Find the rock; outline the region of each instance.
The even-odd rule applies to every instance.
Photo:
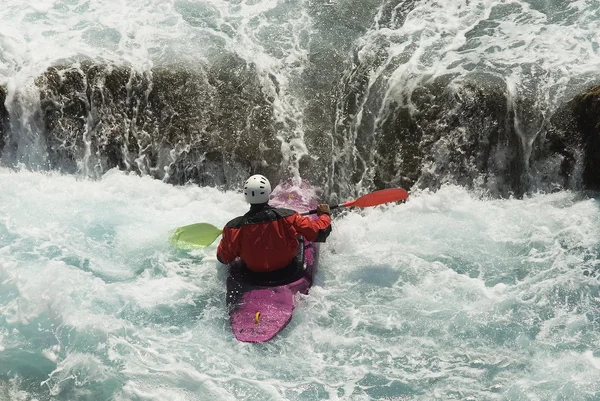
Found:
[[[279,172],[281,158],[280,145],[274,134],[272,105],[263,91],[253,66],[230,54],[214,65],[193,71],[180,67],[157,69],[143,73],[127,66],[111,66],[87,62],[67,67],[52,67],[36,81],[41,93],[41,101],[50,166],[71,172],[83,169],[93,175],[99,175],[112,168],[134,171],[178,184],[192,182],[207,185],[238,185],[239,178],[258,170],[275,178]]]
[[[419,110],[412,114],[413,124],[419,127],[423,132],[418,148],[421,155],[420,172],[417,181],[418,187],[435,189],[447,182],[471,188],[484,189],[495,195],[523,194],[524,153],[513,123],[516,111],[508,105],[506,84],[502,78],[491,74],[471,74],[460,78],[444,77],[433,84],[432,88],[426,87],[422,89],[427,96],[420,94],[412,100]]]
[[[299,78],[310,81],[305,90],[308,100],[304,105],[302,121],[308,156],[299,160],[301,176],[326,189],[326,194],[346,198],[360,192],[394,186],[436,189],[447,183],[483,190],[496,197],[520,196],[530,191],[584,188],[598,190],[600,185],[600,86],[596,86],[565,103],[547,118],[536,102],[536,95],[524,89],[510,89],[502,76],[478,73],[432,77],[413,77],[419,84],[407,91],[400,83],[390,85],[389,79],[397,67],[392,64],[371,82],[372,71],[384,55],[374,51],[356,56],[336,92],[333,71],[319,75],[318,69],[308,67]],[[236,187],[245,176],[258,172],[268,175],[274,182],[287,175],[286,162],[278,131],[281,121],[275,121],[273,105],[280,86],[276,76],[270,74],[264,83],[253,65],[232,54],[225,54],[211,65],[196,66],[194,71],[179,65],[142,72],[128,66],[114,66],[87,61],[69,66],[52,67],[36,80],[40,93],[43,126],[44,138],[40,143],[47,147],[49,168],[98,176],[112,168],[147,174],[174,184],[195,183],[214,186]],[[5,91],[0,87],[0,149],[6,153],[20,142],[14,140],[7,146],[8,114],[4,105]],[[324,66],[325,59],[315,63]]]
[[[522,191],[523,153],[511,122],[515,111],[508,108],[506,85],[500,77],[486,74],[474,74],[465,77],[443,76],[419,87],[410,94],[410,99],[393,98],[385,105],[381,104],[382,93],[388,92],[387,81],[376,82],[370,89],[371,99],[364,100],[353,90],[364,87],[363,80],[356,85],[349,83],[350,90],[346,97],[344,126],[337,128],[347,138],[339,140],[345,149],[353,149],[347,140],[354,135],[353,144],[359,156],[353,159],[361,161],[354,164],[354,177],[347,177],[353,182],[369,180],[375,188],[398,186],[409,188],[414,185],[435,189],[446,183],[453,183],[471,188],[477,187],[486,188],[493,193],[505,195]],[[357,113],[361,116],[360,124],[355,123]],[[361,110],[357,109],[357,104],[364,104]]]
[[[561,167],[567,177],[568,187],[575,187],[580,186],[585,189],[600,191],[600,85],[595,85],[568,102],[553,115],[548,135],[550,143],[554,146],[553,151],[562,157]]]
[[[6,137],[8,134],[9,127],[8,112],[5,105],[6,97],[7,96],[6,89],[0,86],[0,156],[2,155],[5,145]]]
[[[535,100],[535,95],[524,90],[511,94],[503,78],[492,74],[473,73],[462,76],[449,75],[426,81],[410,92],[408,100],[402,89],[388,88],[387,73],[382,73],[379,80],[370,83],[369,92],[365,94],[371,60],[362,60],[347,77],[336,128],[335,145],[341,152],[335,173],[344,187],[336,188],[342,193],[354,185],[376,189],[394,186],[436,189],[447,182],[473,189],[483,189],[493,196],[521,196],[528,192],[579,188],[598,189],[600,178],[600,87],[595,87],[569,102],[547,121]]]

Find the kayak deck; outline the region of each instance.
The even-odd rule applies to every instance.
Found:
[[[313,244],[306,241],[301,245],[304,249],[303,268],[298,278],[290,283],[270,286],[255,284],[243,280],[239,274],[240,262],[230,265],[230,274],[227,280],[227,302],[229,310],[231,327],[236,339],[245,342],[264,342],[269,340],[286,327],[291,319],[295,304],[295,297],[297,293],[307,294],[313,282],[318,252],[318,244]]]

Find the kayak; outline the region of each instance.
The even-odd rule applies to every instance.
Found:
[[[237,340],[244,342],[257,343],[269,341],[287,326],[291,320],[296,302],[296,293],[307,294],[312,285],[318,264],[319,243],[313,243],[299,237],[300,245],[296,256],[290,265],[284,271],[294,273],[282,279],[271,273],[268,280],[263,280],[259,283],[255,282],[254,278],[245,273],[239,259],[229,265],[229,274],[227,280],[227,293],[226,297],[232,331]],[[269,203],[272,207],[281,207],[295,210],[300,212],[315,208],[318,202],[315,189],[306,184],[299,187],[288,183],[278,185],[273,191]],[[314,214],[312,218],[317,218]]]
[[[275,272],[265,273],[254,273],[245,268],[240,260],[229,265],[226,300],[230,317],[231,328],[238,341],[251,342],[264,342],[269,340],[286,327],[291,320],[296,300],[295,295],[299,293],[307,294],[312,284],[318,266],[319,244],[306,241],[300,237],[296,257],[289,265]],[[301,187],[294,186],[288,183],[277,186],[271,194],[269,201],[271,206],[293,209],[299,211],[311,210],[307,214],[316,219],[317,192],[305,182]],[[223,231],[209,223],[197,223],[175,229],[170,239],[172,246],[181,249],[191,249],[211,245]],[[362,196],[357,199],[331,206],[330,209],[353,207],[364,208],[394,202],[403,201],[408,198],[408,192],[400,188],[390,188],[373,192]]]

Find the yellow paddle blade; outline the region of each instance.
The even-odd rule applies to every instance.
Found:
[[[222,232],[222,230],[208,223],[197,223],[177,228],[171,237],[170,242],[173,247],[180,249],[190,249],[204,247],[213,243]]]

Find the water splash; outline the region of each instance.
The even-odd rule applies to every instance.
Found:
[[[301,298],[290,326],[270,343],[257,346],[235,342],[231,334],[225,304],[225,272],[215,259],[215,246],[190,253],[172,250],[167,243],[171,228],[203,220],[218,226],[247,210],[242,194],[192,186],[175,187],[153,179],[112,171],[98,181],[77,179],[72,176],[1,170],[0,215],[0,360],[0,394],[9,400],[92,399],[264,399],[303,400],[396,398],[429,399],[433,393],[439,399],[542,399],[558,394],[571,399],[598,398],[598,359],[593,352],[599,339],[598,298],[600,203],[569,191],[520,199],[491,200],[459,187],[447,186],[436,192],[414,192],[407,203],[343,213],[334,220],[334,231],[321,249],[320,271],[310,296]]]

